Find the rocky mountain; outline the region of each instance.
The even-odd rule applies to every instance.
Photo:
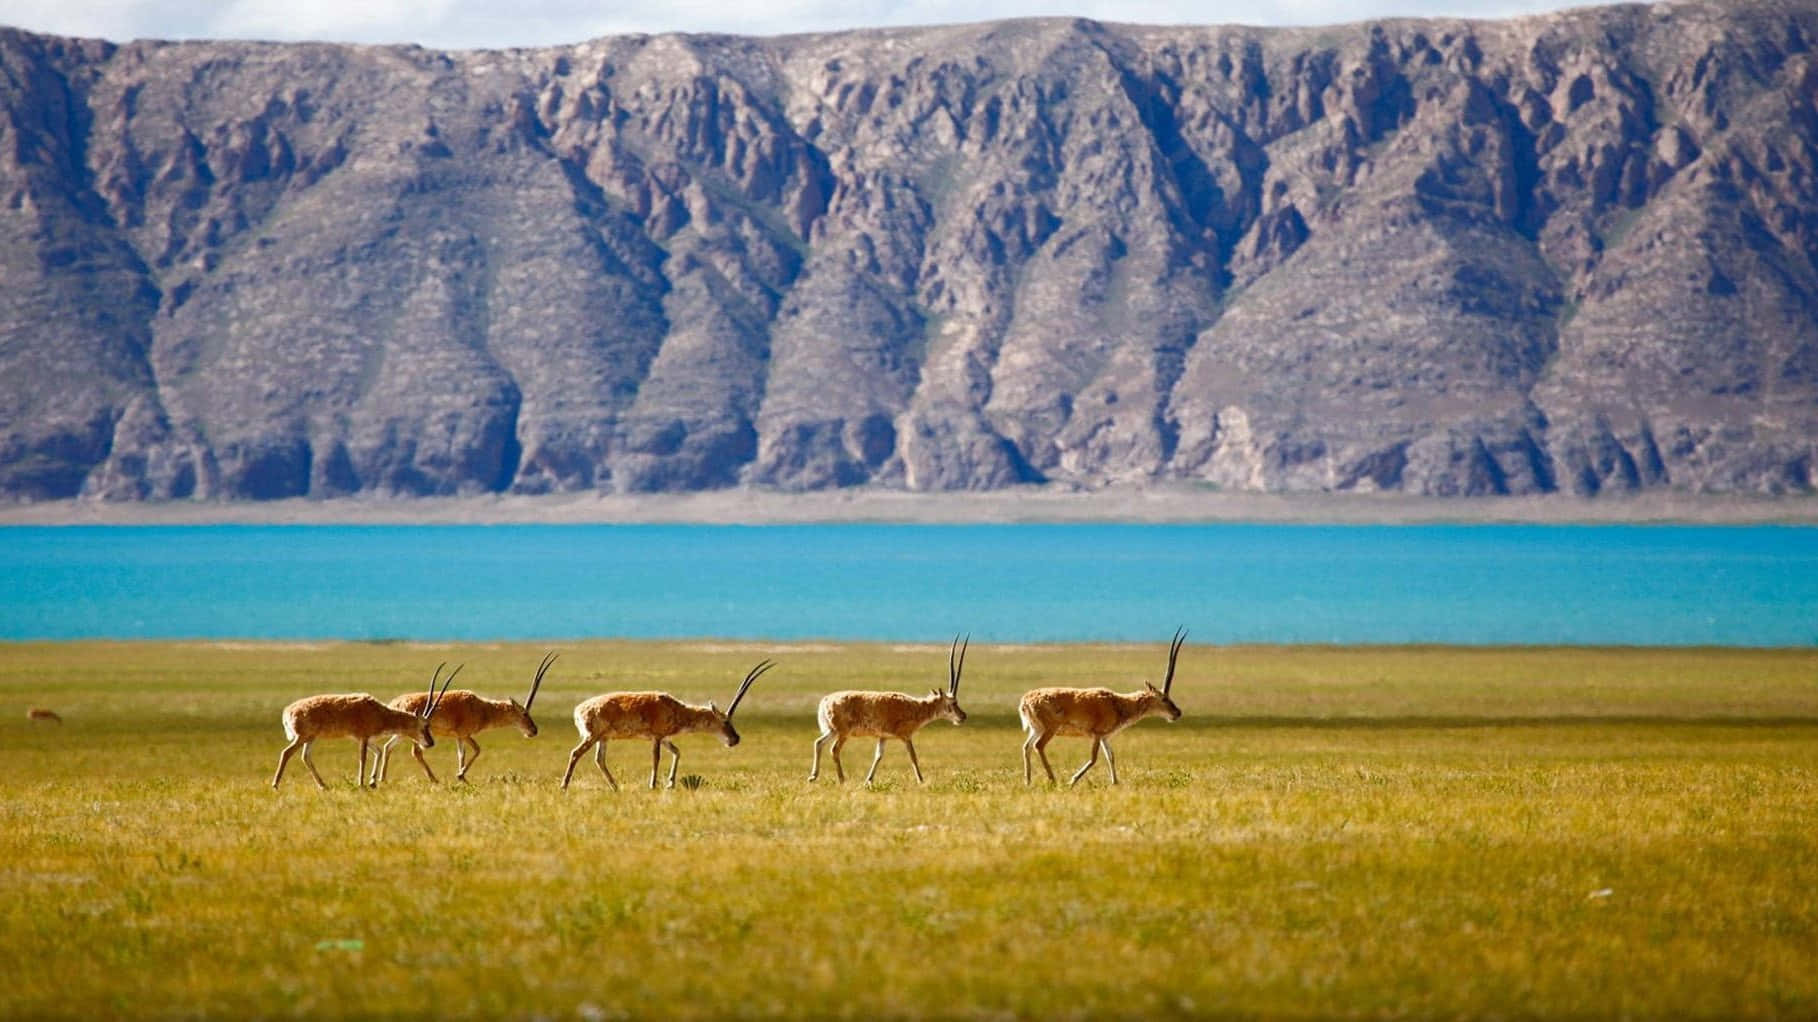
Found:
[[[1641,490],[1774,492],[1812,488],[1818,423],[1818,6],[1769,0],[1604,7],[1502,22],[1399,20],[1322,29],[1160,28],[1049,20],[773,38],[638,35],[537,51],[434,52],[412,47],[84,41],[0,30],[0,497],[116,500],[876,485],[917,491],[1177,479],[1237,490],[1391,490],[1444,495]]]

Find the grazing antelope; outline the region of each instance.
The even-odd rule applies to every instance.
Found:
[[[396,709],[367,694],[336,694],[305,697],[289,704],[282,713],[283,726],[290,742],[282,752],[272,786],[278,788],[289,759],[300,747],[303,761],[321,788],[327,787],[311,761],[310,746],[319,738],[347,737],[359,741],[359,770],[356,777],[362,788],[366,785],[366,759],[369,743],[376,737],[384,735],[404,735],[426,749],[435,743],[429,728],[429,718],[435,713],[439,700],[435,687],[445,663],[437,666],[423,710],[415,712]],[[442,685],[443,694],[462,667],[457,666]]]
[[[44,707],[32,707],[27,710],[27,719],[34,722],[39,722],[60,724],[63,722],[61,716],[54,711]]]
[[[949,678],[946,692],[934,688],[927,697],[914,697],[897,692],[843,691],[829,694],[820,701],[817,716],[822,733],[814,742],[813,763],[808,781],[817,780],[823,746],[832,739],[832,757],[840,784],[845,781],[841,753],[846,740],[853,737],[875,737],[877,741],[874,758],[864,783],[871,785],[889,737],[903,741],[917,782],[924,783],[912,739],[915,732],[936,719],[945,719],[958,726],[968,718],[956,700],[969,636],[964,646],[956,635],[949,657]]]
[[[1163,715],[1171,722],[1179,719],[1181,712],[1170,696],[1176,661],[1187,632],[1179,628],[1171,644],[1166,675],[1161,689],[1145,682],[1144,691],[1116,693],[1104,688],[1041,688],[1026,692],[1019,703],[1019,715],[1027,734],[1022,750],[1026,784],[1032,784],[1031,747],[1037,752],[1051,784],[1056,783],[1056,777],[1044,751],[1050,740],[1057,735],[1086,736],[1093,742],[1089,760],[1071,777],[1070,785],[1075,785],[1097,761],[1100,749],[1104,752],[1113,784],[1117,783],[1115,761],[1107,739],[1147,716]]]
[[[754,680],[775,664],[767,659],[753,668],[743,680],[724,714],[711,701],[704,707],[689,705],[664,692],[615,692],[585,700],[574,708],[574,721],[582,740],[573,750],[560,786],[567,789],[576,765],[590,746],[595,749],[594,762],[615,791],[619,786],[605,763],[606,741],[615,738],[648,738],[654,743],[650,788],[656,788],[662,750],[667,747],[673,756],[666,786],[674,787],[679,757],[679,748],[670,740],[675,735],[693,732],[718,732],[727,747],[736,746],[741,739],[730,720]]]
[[[560,654],[545,653],[523,705],[512,699],[487,699],[467,690],[452,690],[439,700],[436,711],[430,720],[432,735],[455,738],[457,753],[457,781],[465,781],[467,773],[482,751],[473,735],[481,731],[516,726],[527,739],[536,737],[539,730],[529,712],[548,669]],[[388,776],[391,749],[401,739],[394,735],[379,749],[373,767],[373,787]],[[412,692],[391,700],[390,707],[415,713],[421,710],[428,696]],[[432,783],[439,783],[422,752],[422,747],[412,743],[411,753]]]

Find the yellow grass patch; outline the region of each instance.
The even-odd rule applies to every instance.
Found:
[[[1175,686],[1182,722],[1145,721],[1114,740],[1124,784],[1110,789],[1102,765],[1075,791],[1024,788],[1013,705],[1021,690],[1048,683],[1136,687],[1162,669],[1164,646],[998,648],[974,642],[962,691],[968,725],[931,724],[917,743],[930,783],[914,786],[900,746],[890,746],[875,789],[806,783],[816,698],[835,687],[926,689],[945,682],[945,650],[855,644],[792,659],[762,643],[568,643],[537,701],[540,738],[491,732],[469,786],[433,786],[406,763],[379,792],[355,790],[351,742],[316,749],[327,793],[293,767],[281,792],[267,786],[283,741],[277,713],[292,698],[324,691],[415,691],[441,659],[468,663],[459,683],[488,695],[522,697],[542,648],[345,643],[297,646],[100,643],[0,645],[0,827],[0,1015],[723,1017],[1486,1016],[1784,1017],[1818,1015],[1818,652],[1187,648]],[[740,747],[684,736],[681,773],[703,779],[696,790],[648,791],[649,746],[615,742],[608,754],[625,790],[614,795],[586,762],[566,795],[558,790],[578,700],[614,688],[663,688],[691,701],[724,700],[761,655],[780,659],[739,710]],[[1058,772],[1084,761],[1085,742],[1059,738],[1049,750]],[[26,706],[57,710],[63,727],[28,722]],[[851,743],[846,766],[861,775],[871,746]],[[441,742],[428,755],[446,779],[454,756]]]

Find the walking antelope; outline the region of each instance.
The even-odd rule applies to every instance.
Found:
[[[376,736],[403,735],[427,749],[435,744],[429,728],[429,719],[440,701],[435,688],[445,662],[436,668],[423,709],[417,712],[396,709],[367,694],[336,694],[305,697],[289,704],[282,713],[282,723],[290,742],[282,752],[272,786],[278,788],[289,759],[300,747],[303,761],[320,787],[327,788],[309,755],[314,740],[322,738],[347,737],[359,742],[359,770],[355,778],[363,788],[366,784],[366,757],[369,744]],[[458,666],[441,685],[443,694],[462,667]]]
[[[1044,750],[1055,735],[1086,736],[1093,742],[1089,760],[1071,777],[1070,785],[1075,785],[1097,761],[1100,749],[1104,752],[1113,785],[1117,783],[1115,760],[1107,739],[1147,716],[1163,715],[1171,722],[1179,719],[1181,712],[1170,696],[1176,661],[1187,632],[1179,628],[1171,643],[1167,669],[1161,689],[1147,682],[1141,692],[1116,693],[1104,688],[1039,688],[1025,693],[1020,702],[1019,714],[1027,735],[1022,749],[1026,784],[1032,784],[1031,747],[1038,755],[1052,785],[1057,780]]]
[[[911,738],[921,728],[937,719],[945,719],[958,726],[968,718],[956,700],[969,636],[964,646],[957,635],[950,650],[947,691],[933,689],[928,696],[918,698],[897,692],[843,691],[829,694],[820,701],[817,715],[822,734],[814,741],[814,753],[809,782],[817,780],[823,746],[832,739],[832,757],[840,784],[845,781],[841,753],[846,740],[853,737],[875,737],[877,741],[874,758],[864,783],[872,783],[888,738],[903,741],[917,782],[925,783]]]
[[[526,699],[521,705],[514,699],[488,699],[468,690],[450,690],[439,701],[430,722],[431,734],[455,739],[457,754],[457,781],[465,781],[467,773],[482,752],[474,736],[479,731],[516,726],[527,739],[536,737],[539,729],[529,713],[548,669],[560,654],[546,653],[536,673]],[[394,734],[378,751],[373,768],[373,786],[388,776],[391,749],[401,739]],[[389,704],[392,708],[420,713],[428,698],[426,694],[413,692],[398,697]],[[432,783],[439,783],[422,752],[423,747],[412,743],[411,753]]]
[[[680,754],[671,737],[692,732],[717,732],[727,747],[736,746],[741,740],[730,719],[756,678],[775,665],[769,659],[759,663],[745,676],[727,710],[722,713],[712,701],[703,707],[687,704],[664,692],[625,692],[604,694],[584,701],[574,708],[574,721],[582,740],[572,751],[561,785],[566,790],[577,763],[590,747],[595,748],[594,761],[614,791],[619,786],[604,762],[607,739],[647,738],[653,742],[650,788],[656,788],[662,750],[667,747],[673,757],[666,785],[673,788]]]

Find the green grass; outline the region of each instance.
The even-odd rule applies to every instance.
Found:
[[[1818,1007],[1818,651],[1186,649],[1177,686],[1182,722],[1143,721],[1116,741],[1123,784],[1111,789],[1101,767],[1076,791],[1024,788],[1012,705],[1018,691],[1045,682],[1131,686],[1158,668],[1165,646],[972,647],[963,696],[971,722],[931,725],[918,746],[930,783],[919,788],[892,744],[875,789],[805,784],[817,695],[840,686],[926,689],[943,679],[945,648],[570,643],[539,698],[541,738],[494,733],[467,786],[432,786],[401,756],[388,789],[355,790],[351,742],[324,743],[315,757],[332,790],[319,792],[295,761],[280,792],[267,785],[283,742],[277,712],[290,698],[323,691],[405,692],[443,659],[467,662],[460,684],[521,697],[540,647],[331,644],[316,647],[85,643],[0,645],[0,1016],[500,1016],[564,1018],[771,1016],[1105,1017],[1814,1017]],[[689,700],[726,699],[746,667],[765,655],[779,660],[741,709],[741,746],[683,737],[681,772],[705,778],[698,790],[647,791],[648,748],[614,744],[615,795],[587,762],[566,794],[556,786],[574,737],[567,711],[580,698],[619,687],[664,687]],[[1083,762],[1084,742],[1062,738],[1052,747],[1057,771]],[[31,704],[62,712],[63,726],[27,724]],[[869,743],[852,743],[847,771],[863,775]],[[428,754],[446,779],[454,755],[444,742]]]

